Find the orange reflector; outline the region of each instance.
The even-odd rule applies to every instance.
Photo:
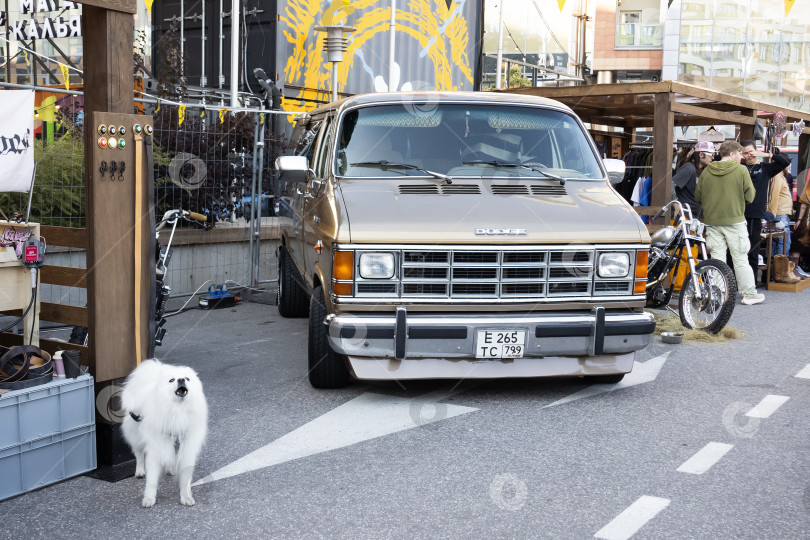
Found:
[[[635,281],[634,286],[634,294],[645,294],[646,290],[646,286],[647,282],[645,281]]]
[[[353,280],[353,257],[354,253],[351,251],[335,251],[333,257],[333,278],[339,280]]]
[[[333,290],[334,294],[344,296],[351,296],[353,291],[352,290],[352,283],[346,283],[340,282],[333,284]]]
[[[635,273],[635,279],[647,279],[649,252],[647,251],[637,251],[637,255]]]

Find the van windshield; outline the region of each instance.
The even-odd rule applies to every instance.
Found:
[[[572,115],[550,109],[489,104],[402,103],[395,105],[372,106],[351,110],[344,115],[339,130],[338,148],[335,154],[335,173],[342,177],[389,177],[445,175],[452,178],[467,177],[537,177],[552,176],[567,179],[604,179],[604,174],[586,133]]]

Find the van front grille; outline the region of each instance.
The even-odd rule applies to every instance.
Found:
[[[626,277],[603,279],[596,272],[600,251],[617,251],[603,246],[573,246],[565,249],[551,247],[544,249],[471,249],[462,245],[450,248],[416,247],[375,247],[374,251],[394,252],[397,265],[396,277],[385,281],[356,278],[355,297],[396,297],[415,300],[444,298],[451,300],[499,299],[536,300],[555,298],[587,299],[591,297],[633,295],[633,267]],[[630,260],[635,261],[635,248],[626,248]]]

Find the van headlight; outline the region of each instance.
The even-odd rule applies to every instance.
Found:
[[[629,255],[626,253],[604,253],[599,256],[598,273],[601,278],[611,278],[624,277],[628,275],[630,267]]]
[[[361,278],[368,279],[389,279],[394,276],[395,268],[394,253],[361,253],[359,260],[359,273]]]

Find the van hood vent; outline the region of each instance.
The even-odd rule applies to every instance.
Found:
[[[496,195],[526,195],[552,197],[561,197],[567,195],[565,187],[558,185],[544,185],[508,184],[493,184],[491,187],[492,193]]]
[[[480,187],[474,184],[470,185],[460,184],[450,184],[441,186],[433,184],[407,184],[398,186],[399,195],[409,195],[440,194],[444,195],[467,194],[472,194],[476,195],[481,193]]]

